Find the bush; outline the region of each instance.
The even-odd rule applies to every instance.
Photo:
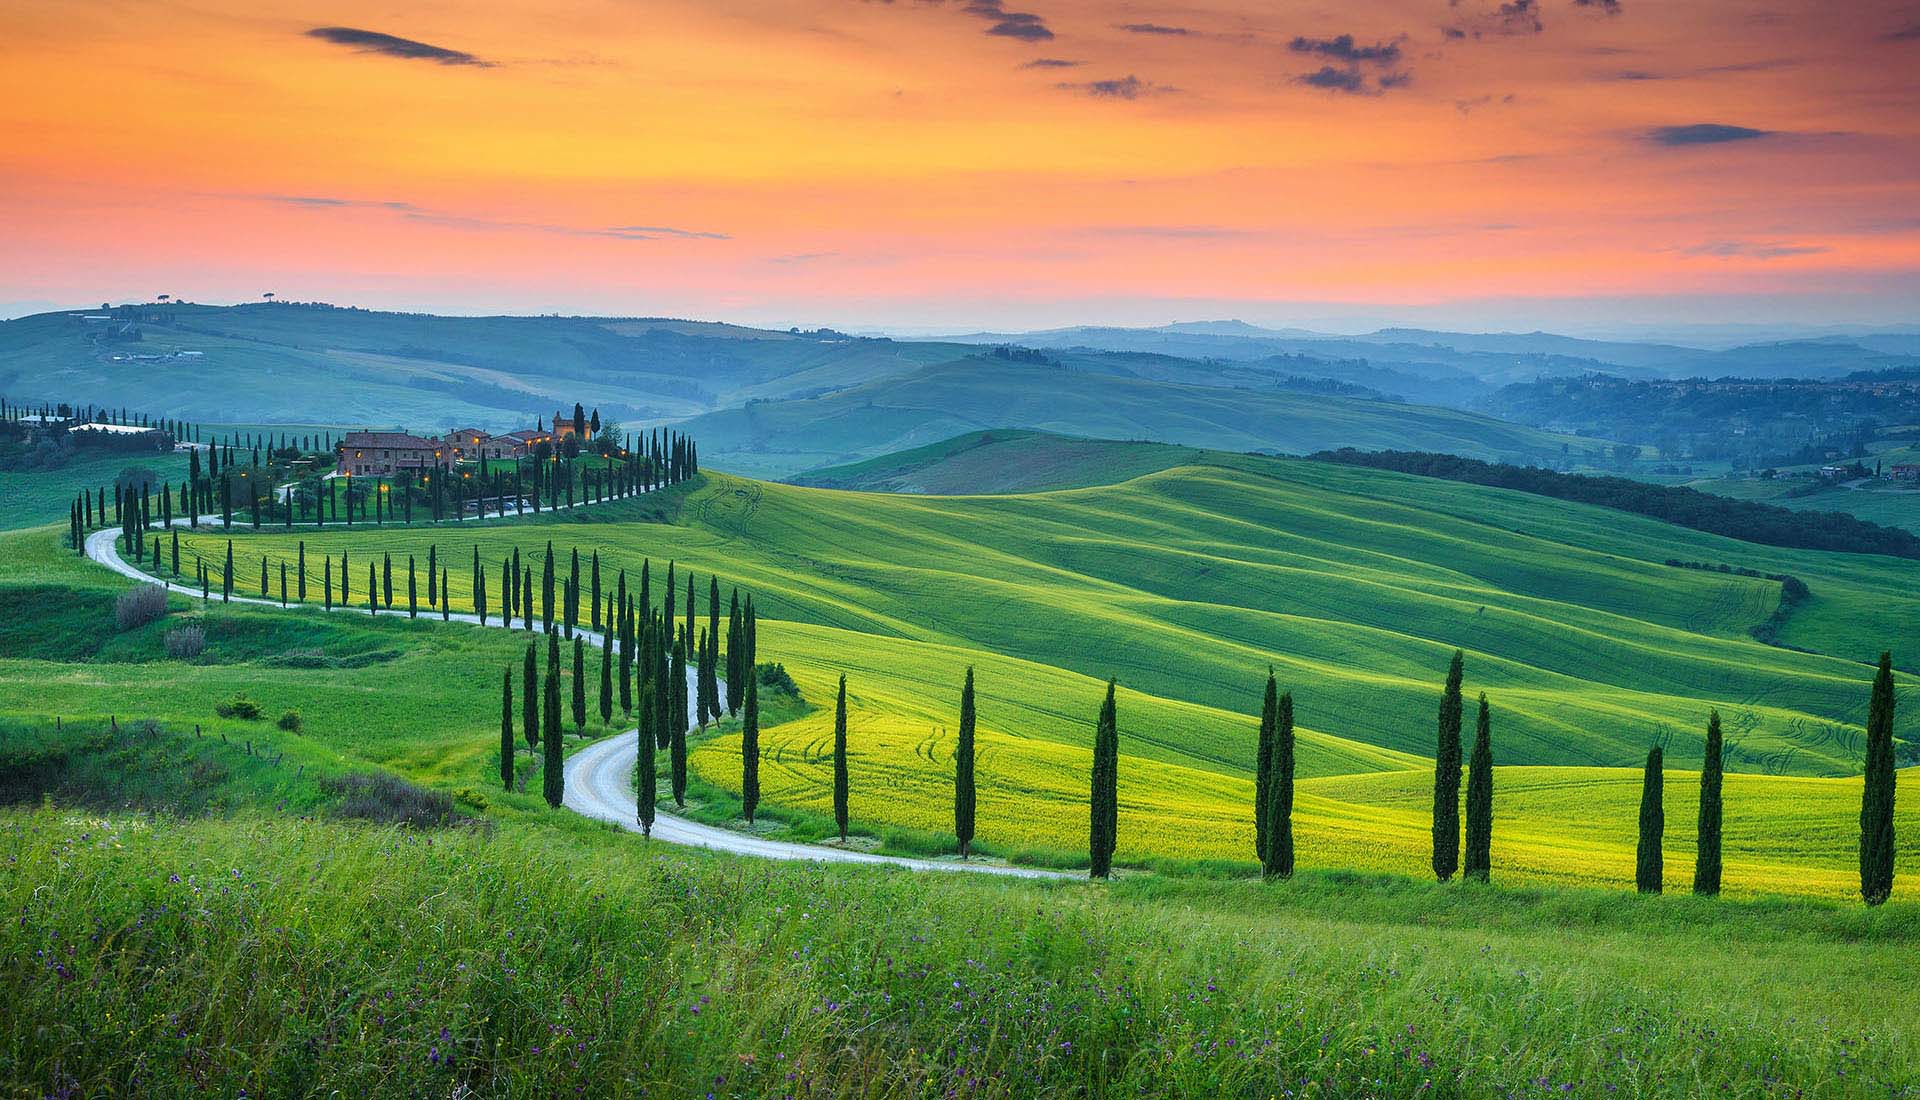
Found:
[[[168,611],[168,599],[166,591],[162,586],[149,584],[137,587],[116,598],[114,610],[116,624],[121,631],[131,630],[159,620],[165,617]]]
[[[796,698],[800,696],[798,686],[780,663],[761,663],[757,669],[758,684],[762,691],[785,694]]]
[[[451,798],[445,793],[423,789],[394,776],[383,773],[358,773],[327,780],[323,784],[330,792],[342,798],[335,811],[340,816],[386,824],[423,828],[437,827],[460,823],[466,819],[455,811]]]
[[[275,724],[279,729],[290,732],[299,733],[303,728],[303,719],[298,709],[290,709],[283,713]]]
[[[200,656],[205,646],[205,633],[203,628],[196,625],[177,628],[169,631],[165,635],[163,641],[166,654],[170,657],[181,659],[191,659]]]
[[[215,705],[216,713],[223,718],[237,718],[250,721],[262,719],[264,713],[259,704],[237,693],[231,698]]]

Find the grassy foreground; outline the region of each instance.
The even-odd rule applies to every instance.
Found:
[[[0,811],[0,996],[0,1073],[18,1095],[378,1095],[823,1097],[1129,1095],[1230,1096],[1907,1096],[1920,1089],[1920,1047],[1906,1014],[1886,1011],[1920,992],[1907,966],[1920,926],[1910,905],[1868,912],[1808,905],[1760,907],[1375,883],[1310,874],[1285,887],[1044,884],[737,860],[642,843],[581,824],[419,833],[254,816],[186,822],[38,811]]]

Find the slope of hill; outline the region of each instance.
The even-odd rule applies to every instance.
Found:
[[[960,435],[928,446],[883,455],[856,463],[813,470],[790,479],[793,484],[809,487],[877,492],[959,495],[1023,493],[1111,484],[1201,459],[1202,449],[1168,444],[1089,439],[1024,429],[992,429]]]
[[[175,304],[116,309],[111,321],[92,321],[83,313],[43,314],[0,323],[0,393],[57,400],[79,395],[104,404],[167,409],[186,419],[403,423],[420,430],[471,424],[494,429],[515,426],[580,401],[615,419],[683,417],[752,396],[780,396],[841,386],[949,359],[960,349],[955,346],[858,339],[834,333],[790,333],[686,321],[576,317],[448,317],[281,303],[215,307]]]
[[[1211,456],[1114,485],[1042,494],[935,498],[813,490],[708,474],[686,488],[674,522],[630,522],[623,503],[542,520],[431,530],[234,533],[243,575],[260,559],[292,562],[303,543],[311,573],[324,555],[469,558],[495,564],[514,548],[598,551],[604,575],[667,560],[755,594],[762,658],[784,663],[816,709],[763,729],[763,785],[773,805],[817,810],[827,790],[833,678],[847,672],[860,788],[855,815],[874,829],[938,835],[957,681],[970,664],[981,676],[981,840],[994,849],[1051,861],[1084,840],[1084,757],[1104,676],[1122,679],[1125,860],[1245,858],[1245,811],[1260,674],[1271,663],[1299,704],[1302,841],[1336,864],[1413,871],[1423,858],[1418,803],[1439,678],[1454,646],[1467,650],[1468,687],[1493,699],[1500,764],[1622,769],[1501,781],[1537,792],[1501,849],[1526,878],[1608,882],[1631,865],[1631,767],[1652,738],[1668,739],[1671,767],[1697,759],[1706,710],[1718,706],[1738,735],[1728,757],[1752,803],[1830,823],[1793,843],[1759,832],[1728,857],[1736,888],[1845,893],[1859,780],[1810,778],[1791,790],[1765,774],[1854,775],[1870,656],[1900,641],[1920,613],[1920,567],[1906,561],[1756,547],[1599,509],[1473,486],[1259,456]],[[1780,625],[1781,640],[1814,653],[1758,645],[1745,632],[1780,606],[1780,584],[1757,577],[1666,566],[1668,558],[1795,575],[1812,591]],[[720,791],[738,784],[737,742],[722,734],[694,752],[694,771]],[[184,537],[187,555],[220,561],[225,536],[208,531]],[[461,569],[450,578],[457,607],[470,597]],[[1374,784],[1331,781],[1371,773],[1401,776]]]
[[[814,398],[755,403],[694,418],[685,429],[699,441],[706,466],[759,476],[779,477],[927,445],[967,432],[991,428],[1031,428],[1071,435],[1117,439],[1142,439],[1227,450],[1303,452],[1330,446],[1418,446],[1478,457],[1537,462],[1600,449],[1600,442],[1558,436],[1451,409],[1264,389],[1236,389],[1094,374],[1061,366],[975,356]]]

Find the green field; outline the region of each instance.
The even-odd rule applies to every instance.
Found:
[[[147,469],[172,483],[184,480],[188,469],[188,457],[184,454],[126,454],[80,460],[55,470],[26,473],[0,470],[0,531],[65,521],[69,509],[83,489],[96,492],[104,490],[111,496],[115,478],[124,470],[135,467]]]
[[[1484,889],[1307,873],[1282,887],[1133,880],[1100,887],[755,862],[660,846],[566,819],[421,833],[298,820],[292,807],[215,821],[0,809],[0,994],[0,1073],[22,1094],[262,1095],[1055,1096],[1710,1096],[1901,1097],[1920,1085],[1920,1042],[1900,1006],[1920,992],[1909,959],[1920,933],[1910,904],[1876,910]]]
[[[1095,373],[1086,367],[1011,362],[981,355],[881,379],[813,398],[752,403],[695,417],[683,429],[701,441],[703,465],[758,477],[788,477],[799,473],[935,444],[961,434],[987,429],[1022,428],[1115,440],[1145,440],[1244,451],[1308,452],[1338,446],[1442,451],[1498,460],[1545,461],[1604,447],[1600,442],[1560,436],[1458,410],[1390,402]]]
[[[1868,910],[1855,901],[1859,782],[1841,745],[1809,735],[1809,723],[1858,718],[1867,687],[1861,663],[1756,645],[1742,631],[1778,585],[1656,564],[1667,556],[1788,568],[1816,593],[1788,625],[1841,654],[1873,646],[1876,615],[1911,623],[1911,563],[1761,548],[1542,498],[1310,463],[1203,454],[1115,485],[1001,497],[911,497],[804,489],[709,474],[641,500],[454,529],[303,532],[309,554],[445,551],[462,601],[470,549],[600,548],[606,565],[669,557],[746,585],[762,609],[760,657],[785,664],[810,704],[769,700],[761,835],[820,836],[833,676],[849,674],[855,841],[889,851],[936,846],[951,825],[950,737],[961,669],[980,676],[980,846],[987,854],[1071,866],[1085,850],[1087,746],[1105,669],[1121,669],[1120,879],[1106,886],[757,861],[650,844],[498,783],[499,670],[517,664],[527,636],[468,625],[176,599],[164,621],[120,632],[111,605],[128,583],[64,549],[58,527],[0,534],[0,997],[0,1076],[24,1094],[287,1094],[985,1096],[1906,1096],[1920,1087],[1920,1038],[1894,1006],[1920,993],[1907,959],[1920,939],[1920,859],[1905,841],[1894,902]],[[1488,689],[1496,714],[1494,886],[1432,884],[1427,875],[1433,707],[1448,645],[1469,646],[1468,690]],[[1269,659],[1301,701],[1300,874],[1263,885],[1250,859],[1252,709]],[[1684,764],[1706,706],[1759,719],[1741,738],[1726,786],[1726,898],[1690,898],[1695,777]],[[1680,764],[1667,772],[1666,897],[1631,892],[1639,771],[1625,764],[1667,720]],[[376,770],[446,795],[470,824],[426,830],[367,826],[334,784]],[[696,737],[693,813],[725,816],[738,772],[736,720]],[[285,533],[235,531],[245,593]],[[207,631],[199,658],[167,658],[161,638],[187,624]],[[260,704],[257,722],[215,714],[235,694]],[[1899,836],[1920,836],[1920,801],[1899,803]],[[224,553],[225,538],[202,531],[186,547]]]
[[[607,569],[667,560],[753,591],[762,614],[762,656],[785,663],[816,705],[842,670],[849,674],[861,775],[854,813],[868,828],[938,832],[957,682],[969,663],[980,670],[983,840],[995,850],[1050,859],[1084,841],[1084,757],[1103,677],[1120,677],[1124,752],[1122,860],[1244,860],[1251,844],[1246,808],[1258,689],[1270,662],[1297,699],[1301,725],[1303,849],[1332,864],[1417,872],[1424,859],[1423,785],[1439,680],[1452,647],[1467,650],[1468,688],[1492,697],[1497,761],[1505,768],[1631,768],[1654,739],[1667,739],[1676,807],[1686,798],[1708,708],[1719,707],[1734,729],[1729,759],[1752,833],[1728,847],[1730,889],[1845,895],[1858,797],[1857,754],[1871,659],[1920,617],[1915,563],[1753,546],[1599,509],[1477,487],[1297,461],[1215,455],[1116,485],[1041,494],[931,498],[813,490],[710,475],[679,491],[677,512],[646,501],[650,523],[621,503],[559,518],[460,529],[236,534],[241,576],[305,541],[313,574],[323,553],[424,555],[432,543],[462,566],[477,543],[490,570],[511,547],[598,550]],[[1631,866],[1634,771],[1513,774],[1514,790],[1545,790],[1502,836],[1502,870],[1532,881],[1620,881]],[[824,709],[765,731],[770,800],[807,812],[825,804]],[[1802,577],[1813,591],[1780,628],[1791,649],[1760,645],[1745,634],[1779,604],[1776,581],[1666,566],[1666,559],[1723,563]],[[696,771],[720,788],[738,783],[732,743],[724,734],[695,752]],[[217,561],[225,540],[203,531],[184,545]],[[468,598],[464,567],[452,578],[457,605]],[[1767,831],[1784,823],[1795,830],[1791,843]]]

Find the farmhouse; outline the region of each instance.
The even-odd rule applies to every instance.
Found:
[[[507,436],[495,436],[481,429],[468,427],[456,429],[447,433],[443,441],[446,448],[456,461],[477,461],[481,459],[509,459],[524,452]]]
[[[444,443],[403,432],[367,432],[348,432],[336,448],[338,474],[355,476],[390,476],[401,470],[435,469],[451,463],[451,457]]]
[[[1891,477],[1896,480],[1920,481],[1920,464],[1896,464],[1891,467]]]

